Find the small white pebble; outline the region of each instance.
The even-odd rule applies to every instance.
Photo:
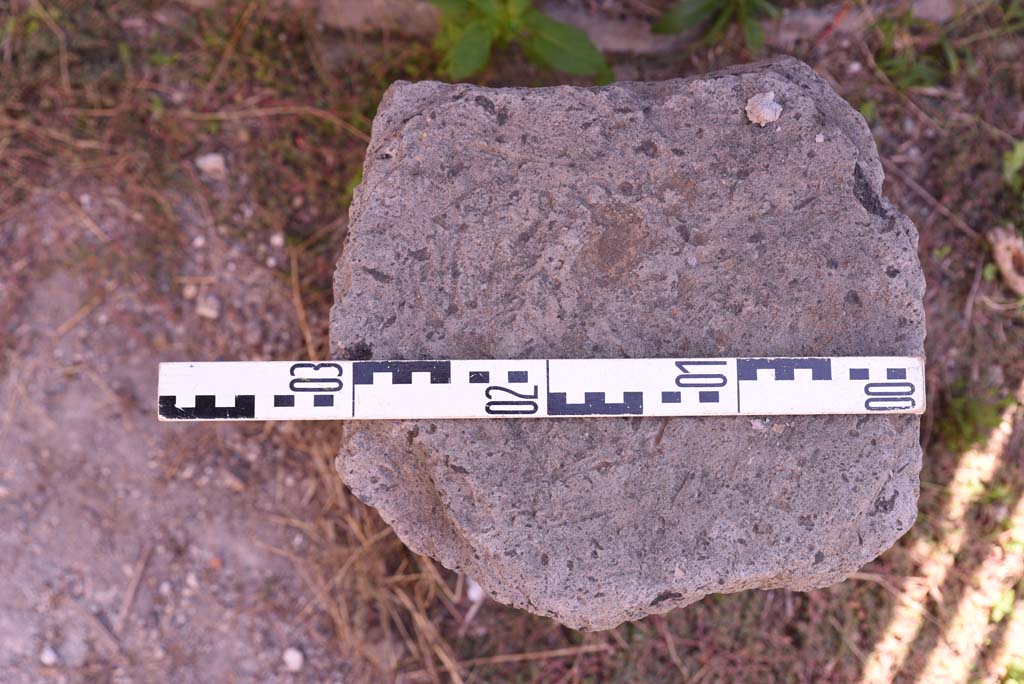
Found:
[[[186,576],[186,584],[190,589],[195,590],[199,589],[199,584],[198,580],[196,576],[193,572],[189,572]]]
[[[87,193],[82,193],[79,198],[79,203],[83,209],[87,209],[91,208],[92,204],[92,199],[91,195]]]
[[[862,70],[863,66],[859,61],[853,61],[848,64],[847,71],[850,75],[859,73]]]
[[[183,286],[182,293],[183,297],[188,300],[195,299],[198,295],[199,290],[198,286],[194,283],[187,283]]]
[[[213,295],[206,295],[198,300],[196,306],[196,313],[201,317],[211,320],[216,320],[219,316],[221,308],[221,304],[219,299]]]
[[[281,232],[277,232],[270,236],[270,245],[275,248],[282,248],[285,243],[285,235]]]
[[[822,143],[825,141],[825,137],[823,133],[820,133],[816,135],[815,140],[816,143]]]
[[[225,157],[219,153],[209,153],[198,156],[195,160],[195,164],[201,173],[214,180],[225,180],[227,177],[227,169]]]
[[[686,258],[686,263],[692,268],[696,267],[698,262],[697,257],[691,255]]]
[[[752,96],[748,99],[745,109],[748,118],[751,122],[763,127],[770,123],[777,121],[781,115],[783,106],[775,101],[775,95],[773,91],[764,93],[759,93]]]
[[[265,263],[267,267],[272,269],[277,267],[277,261],[275,257],[271,256],[266,259]]]
[[[158,593],[165,598],[170,596],[172,592],[172,586],[170,582],[165,580],[159,584],[158,589]]]
[[[192,242],[192,246],[197,249],[202,248],[206,243],[206,239],[202,236],[196,236]]]
[[[53,647],[47,644],[40,653],[39,658],[39,662],[46,667],[53,667],[59,662],[59,656]]]
[[[306,658],[300,649],[294,647],[290,647],[282,653],[282,660],[287,671],[292,672],[298,672],[302,670]]]
[[[467,585],[467,597],[471,603],[479,603],[483,601],[485,597],[485,593],[482,587],[477,582],[470,578],[469,577]]]

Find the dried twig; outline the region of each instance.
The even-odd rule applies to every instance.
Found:
[[[261,4],[261,0],[250,0],[236,23],[228,42],[217,65],[199,97],[200,102],[206,103],[220,80],[227,66],[234,54],[238,44],[254,12]]]
[[[206,113],[187,110],[178,110],[168,111],[166,115],[184,119],[203,121],[226,121],[294,115],[322,119],[344,130],[358,139],[368,143],[370,139],[368,135],[351,124],[330,112],[310,106],[298,105],[282,105],[242,110],[234,110]]]
[[[71,601],[71,605],[75,606],[91,624],[95,626],[99,634],[109,647],[119,655],[124,655],[122,646],[117,636],[105,622],[99,618],[99,616],[90,609],[76,601]]]
[[[686,682],[688,675],[687,671],[676,649],[673,637],[666,626],[663,618],[659,617],[655,620],[655,624],[661,635],[665,643],[669,658],[680,674],[682,678],[681,682]]]
[[[849,637],[843,627],[834,616],[829,615],[827,619],[836,631],[844,645],[859,659],[862,664],[866,662],[866,657],[864,653]]]
[[[455,663],[458,667],[466,667],[484,665],[493,665],[573,657],[584,654],[599,653],[609,653],[613,651],[612,647],[607,644],[583,644],[583,645],[550,650],[509,654],[503,654],[462,660]],[[426,670],[419,670],[404,674],[411,678],[420,678],[428,674]]]
[[[59,339],[65,335],[97,308],[102,302],[104,298],[102,294],[95,296],[89,301],[81,307],[78,311],[56,328],[52,336],[53,340]]]
[[[973,240],[978,242],[982,240],[981,236],[961,218],[949,209],[891,161],[883,157],[882,162],[885,171],[900,180],[910,190],[948,220],[951,224]]]
[[[309,360],[315,360],[317,355],[313,341],[312,334],[308,324],[306,312],[302,298],[300,285],[298,275],[298,258],[297,249],[290,249],[292,298],[298,321],[298,324],[303,335]]]
[[[152,553],[152,546],[147,546],[140,555],[133,570],[133,574],[131,582],[125,594],[114,626],[114,630],[117,635],[123,635],[126,624],[131,612],[144,573],[150,557]]]
[[[47,8],[42,4],[41,0],[31,0],[32,5],[41,20],[58,41],[59,57],[58,55],[61,83],[61,89],[64,95],[70,97],[72,93],[71,82],[69,72],[69,61],[66,35],[50,14]]]
[[[966,326],[969,330],[972,319],[975,300],[982,278],[985,260],[984,255],[978,258],[971,287],[967,296],[964,309],[964,318]]]
[[[79,218],[86,228],[104,242],[109,242],[110,238],[78,203],[64,190],[61,196],[68,208]]]

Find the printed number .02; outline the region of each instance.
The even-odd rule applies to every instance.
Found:
[[[490,400],[486,403],[485,408],[486,413],[492,415],[529,415],[537,413],[539,409],[536,399],[538,398],[538,386],[535,385],[531,394],[527,394],[516,392],[508,388],[497,386],[490,386],[485,389],[485,397]],[[491,391],[507,393],[519,400],[497,399]]]

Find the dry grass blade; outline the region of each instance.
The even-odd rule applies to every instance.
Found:
[[[219,121],[240,120],[294,115],[315,118],[328,122],[347,132],[361,141],[369,143],[369,136],[351,124],[332,113],[312,106],[296,105],[275,106],[242,110],[232,110],[206,113],[187,110],[168,111],[166,115],[184,119],[203,121]]]
[[[311,360],[315,360],[317,356],[311,330],[309,326],[306,312],[302,297],[301,288],[298,273],[298,254],[296,248],[289,249],[290,256],[291,276],[292,297],[298,324],[302,333],[305,344],[308,357]]]
[[[55,340],[59,339],[68,333],[98,307],[102,302],[104,298],[102,294],[98,294],[85,304],[73,315],[54,330],[52,337]]]
[[[126,592],[114,626],[114,630],[117,635],[123,635],[124,631],[126,625],[147,565],[152,552],[152,546],[147,546],[142,552],[133,570],[133,574],[131,582]]]
[[[438,658],[447,671],[454,684],[463,684],[463,679],[460,672],[460,666],[446,641],[442,637],[438,631],[436,625],[430,620],[422,606],[416,604],[404,590],[396,588],[392,591],[395,598],[412,617],[417,628],[417,637],[426,642],[427,650],[421,647],[421,651],[425,650],[424,657],[429,658],[426,654],[432,651]],[[432,666],[428,664],[428,669]]]
[[[72,89],[69,68],[69,60],[66,34],[55,21],[47,8],[42,4],[41,0],[31,0],[31,5],[41,20],[58,41],[59,57],[58,57],[60,73],[61,87],[64,96],[68,97],[72,96]]]
[[[207,82],[199,98],[199,102],[207,102],[223,75],[226,68],[233,56],[240,40],[252,16],[262,3],[262,0],[250,0],[236,23],[228,42],[210,78]]]
[[[79,150],[104,150],[108,149],[105,144],[95,141],[78,139],[59,130],[53,128],[35,125],[27,121],[19,119],[13,119],[0,112],[0,128],[8,127],[20,133],[47,139],[64,144]]]

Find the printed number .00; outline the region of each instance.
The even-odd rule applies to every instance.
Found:
[[[905,410],[914,408],[916,403],[912,396],[916,388],[911,382],[883,382],[881,383],[868,383],[864,390],[868,397],[865,402],[865,408],[869,411],[882,411]]]

